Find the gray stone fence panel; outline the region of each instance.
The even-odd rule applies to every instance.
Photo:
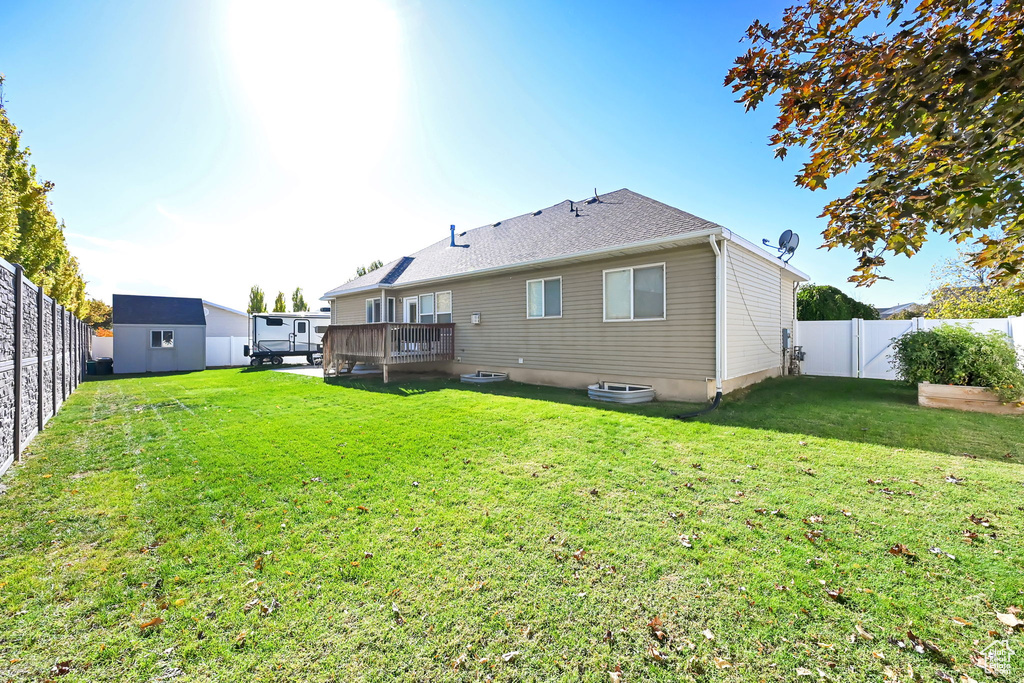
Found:
[[[83,379],[89,334],[88,326],[59,305],[23,276],[21,268],[0,259],[0,476],[19,459],[26,446],[60,408],[64,401]]]

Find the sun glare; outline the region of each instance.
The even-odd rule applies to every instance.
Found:
[[[280,162],[304,175],[329,164],[334,174],[346,168],[365,172],[378,164],[394,141],[400,105],[402,68],[399,18],[387,3],[377,0],[346,1],[314,0],[286,3],[263,0],[234,0],[228,7],[225,24],[226,38],[234,72],[249,102],[247,109],[255,111],[271,149]]]

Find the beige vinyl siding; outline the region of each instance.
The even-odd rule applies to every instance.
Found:
[[[365,299],[374,298],[374,294],[379,295],[379,289],[373,292],[359,293],[336,298],[331,301],[331,324],[342,325],[365,324],[366,320],[366,314]]]
[[[786,314],[791,321],[792,315],[787,313],[787,277],[783,277],[782,266],[753,253],[733,242],[729,242],[727,255],[726,378],[733,378],[781,367],[782,327],[790,324],[783,322]]]
[[[701,245],[609,259],[534,269],[513,274],[482,276],[390,290],[388,296],[395,296],[399,320],[404,316],[404,297],[451,290],[453,302],[453,319],[456,324],[456,354],[463,364],[527,369],[591,373],[596,381],[604,375],[655,377],[703,381],[714,376],[715,266],[710,246]],[[603,273],[605,269],[663,263],[666,271],[666,320],[603,322]],[[562,290],[562,318],[527,319],[526,280],[561,276]],[[363,324],[365,299],[374,293],[360,293],[334,299],[331,319],[337,324]],[[479,326],[470,323],[472,313],[482,314]]]

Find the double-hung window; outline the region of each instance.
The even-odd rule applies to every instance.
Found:
[[[381,306],[381,297],[366,299],[366,323],[376,323],[383,322]],[[392,297],[387,297],[387,322],[395,322],[395,299]]]
[[[441,292],[421,294],[406,309],[411,319],[415,316],[419,319],[413,319],[408,322],[417,322],[426,324],[435,323],[451,323],[453,319],[452,291],[441,291]]]
[[[527,280],[527,318],[559,318],[562,314],[561,285],[561,277],[554,277],[545,279]]]
[[[151,348],[174,348],[174,334],[173,330],[151,330]]]
[[[665,318],[665,263],[626,268],[614,269],[604,271],[604,321],[660,320]]]

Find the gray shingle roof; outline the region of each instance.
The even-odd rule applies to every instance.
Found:
[[[113,324],[188,325],[206,325],[203,301],[197,298],[186,298],[113,294]]]
[[[716,224],[626,189],[600,195],[598,202],[590,198],[575,202],[568,200],[536,212],[501,221],[456,235],[457,247],[452,248],[448,237],[408,256],[396,260],[327,292],[326,297],[379,285],[398,285],[561,256],[568,257],[577,254],[721,227]],[[579,210],[578,217],[571,207]]]

